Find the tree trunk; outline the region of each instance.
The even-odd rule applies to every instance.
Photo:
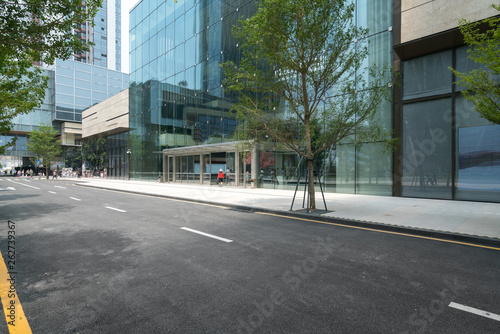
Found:
[[[313,160],[309,160],[307,161],[309,180],[309,185],[308,189],[309,193],[309,207],[311,211],[315,211],[316,209],[315,193],[314,182],[314,167]]]

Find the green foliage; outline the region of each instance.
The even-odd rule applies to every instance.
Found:
[[[40,105],[43,99],[47,85],[47,79],[40,68],[32,66],[39,63],[52,64],[56,58],[67,59],[74,53],[88,50],[90,44],[78,34],[74,34],[72,28],[80,29],[86,20],[93,24],[93,18],[102,4],[102,0],[86,0],[83,6],[81,0],[56,0],[52,1],[38,0],[25,0],[23,1],[2,1],[0,9],[0,133],[8,132],[12,127],[12,120],[15,116],[29,112]],[[0,155],[4,152],[7,146],[0,146]]]
[[[495,17],[472,23],[465,20],[461,20],[460,29],[464,37],[465,43],[472,48],[468,50],[470,59],[476,63],[482,65],[483,68],[474,70],[468,73],[462,73],[450,68],[459,80],[457,84],[467,88],[463,92],[464,97],[469,101],[474,103],[476,111],[484,118],[496,124],[500,124],[500,85],[498,79],[500,75],[500,16]],[[496,10],[500,11],[500,5],[492,5]],[[487,29],[485,31],[481,29],[481,25],[486,25]]]
[[[37,160],[41,160],[43,165],[46,169],[46,174],[48,179],[48,170],[52,164],[61,153],[62,149],[61,144],[59,140],[57,140],[57,133],[52,126],[48,125],[40,125],[38,130],[35,130],[30,133],[29,140],[27,143],[27,148],[35,154],[35,158],[31,160],[35,165]]]
[[[98,138],[85,141],[82,146],[82,156],[84,161],[87,162],[94,171],[95,172],[103,170],[107,164],[107,138]]]
[[[74,170],[78,170],[77,169],[82,167],[82,161],[83,163],[82,155],[82,151],[81,147],[65,147],[62,154],[64,159],[65,165],[66,167],[70,167]]]
[[[386,139],[386,135],[373,120],[377,108],[383,99],[389,96],[392,77],[390,72],[372,67],[366,69],[364,63],[368,55],[367,38],[368,29],[356,27],[353,20],[355,5],[343,0],[324,1],[316,0],[261,0],[256,15],[240,22],[242,27],[235,28],[233,34],[240,42],[242,57],[240,63],[228,62],[224,63],[225,87],[236,95],[240,101],[233,108],[241,122],[237,132],[237,139],[250,142],[275,141],[309,161],[309,172],[312,176],[312,161],[324,150],[344,140],[355,142]],[[314,208],[314,184],[310,182],[311,208]]]
[[[39,107],[44,96],[47,83],[47,77],[43,76],[43,72],[40,68],[31,66],[33,59],[25,55],[12,55],[0,53],[0,133],[6,133],[13,127],[12,120],[16,115],[30,112],[34,107]],[[15,143],[12,141],[0,147],[0,154],[4,153],[6,147]]]
[[[0,33],[0,54],[7,54],[30,55],[34,61],[52,64],[56,58],[67,59],[73,52],[88,50],[89,44],[77,34],[73,33],[72,28],[81,29],[85,22],[93,23],[93,19],[102,4],[102,0],[56,0],[52,1],[38,0],[25,0],[23,1],[2,1],[0,12],[2,23]]]

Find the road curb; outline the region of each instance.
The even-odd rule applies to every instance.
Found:
[[[332,223],[349,227],[357,227],[398,233],[446,240],[471,244],[495,247],[500,247],[500,238],[453,232],[448,231],[420,228],[402,225],[391,224],[347,218],[337,217],[326,217],[322,215],[292,211],[273,210],[264,208],[260,208],[236,204],[223,203],[186,198],[138,191],[109,188],[104,186],[97,186],[80,183],[75,183],[76,186],[107,190],[163,198],[186,201],[196,203],[227,207],[237,210],[248,212],[259,212],[310,220],[315,220],[319,222]]]

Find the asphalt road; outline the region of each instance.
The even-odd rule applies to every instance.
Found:
[[[75,186],[71,182],[55,180],[43,181],[0,177],[0,251],[8,267],[9,247],[15,246],[16,291],[32,333],[451,333],[498,333],[500,328],[500,288],[500,250],[496,250],[318,223],[251,212],[242,212],[227,208]],[[0,333],[8,333],[7,320],[0,322]],[[15,232],[15,244],[7,243],[13,225]],[[5,307],[8,300],[1,296]]]

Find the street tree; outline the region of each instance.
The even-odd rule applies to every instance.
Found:
[[[464,41],[470,48],[468,51],[470,59],[481,66],[483,68],[474,70],[468,73],[462,73],[450,68],[455,75],[459,80],[457,84],[466,88],[462,93],[467,100],[473,103],[477,112],[484,118],[496,124],[500,124],[500,85],[499,81],[500,73],[500,15],[480,21],[474,22],[470,22],[464,19],[460,21],[460,30],[464,37]],[[500,11],[500,5],[491,5],[498,11]],[[487,27],[483,30],[481,27]]]
[[[314,160],[325,150],[343,141],[358,142],[377,140],[388,140],[387,133],[377,126],[374,119],[377,108],[382,101],[389,96],[393,72],[365,64],[368,54],[367,29],[355,25],[353,20],[355,8],[351,2],[340,0],[325,1],[317,0],[261,0],[258,5],[257,12],[253,17],[240,21],[241,27],[234,27],[233,34],[238,41],[242,56],[238,62],[229,61],[223,64],[225,80],[224,85],[238,100],[233,109],[241,123],[237,130],[237,139],[250,143],[272,141],[292,151],[307,161],[309,201],[311,211],[316,209],[314,182]]]
[[[82,167],[82,151],[81,147],[65,147],[63,150],[62,155],[64,159],[65,165],[67,167],[73,168],[71,169],[73,170],[77,170],[77,169]]]
[[[87,22],[92,26],[94,17],[102,4],[102,0],[56,0],[52,1],[36,0],[13,1],[2,0],[0,7],[0,133],[8,132],[13,127],[12,120],[18,115],[27,113],[40,106],[44,96],[47,85],[47,78],[39,67],[33,66],[42,63],[52,65],[56,58],[63,59],[68,59],[71,54],[88,50],[91,44],[78,33]],[[0,155],[4,152],[5,148],[14,142],[10,142],[6,145],[0,146]]]
[[[88,140],[84,141],[82,147],[82,157],[84,162],[88,163],[94,174],[104,169],[107,164],[107,142],[106,138],[95,138]]]
[[[62,147],[60,142],[57,138],[57,133],[51,125],[41,124],[37,130],[33,130],[30,134],[28,143],[27,141],[27,148],[36,156],[31,160],[35,165],[38,160],[42,163],[45,168],[47,179],[49,178],[49,168],[56,160],[60,155],[62,151]]]

